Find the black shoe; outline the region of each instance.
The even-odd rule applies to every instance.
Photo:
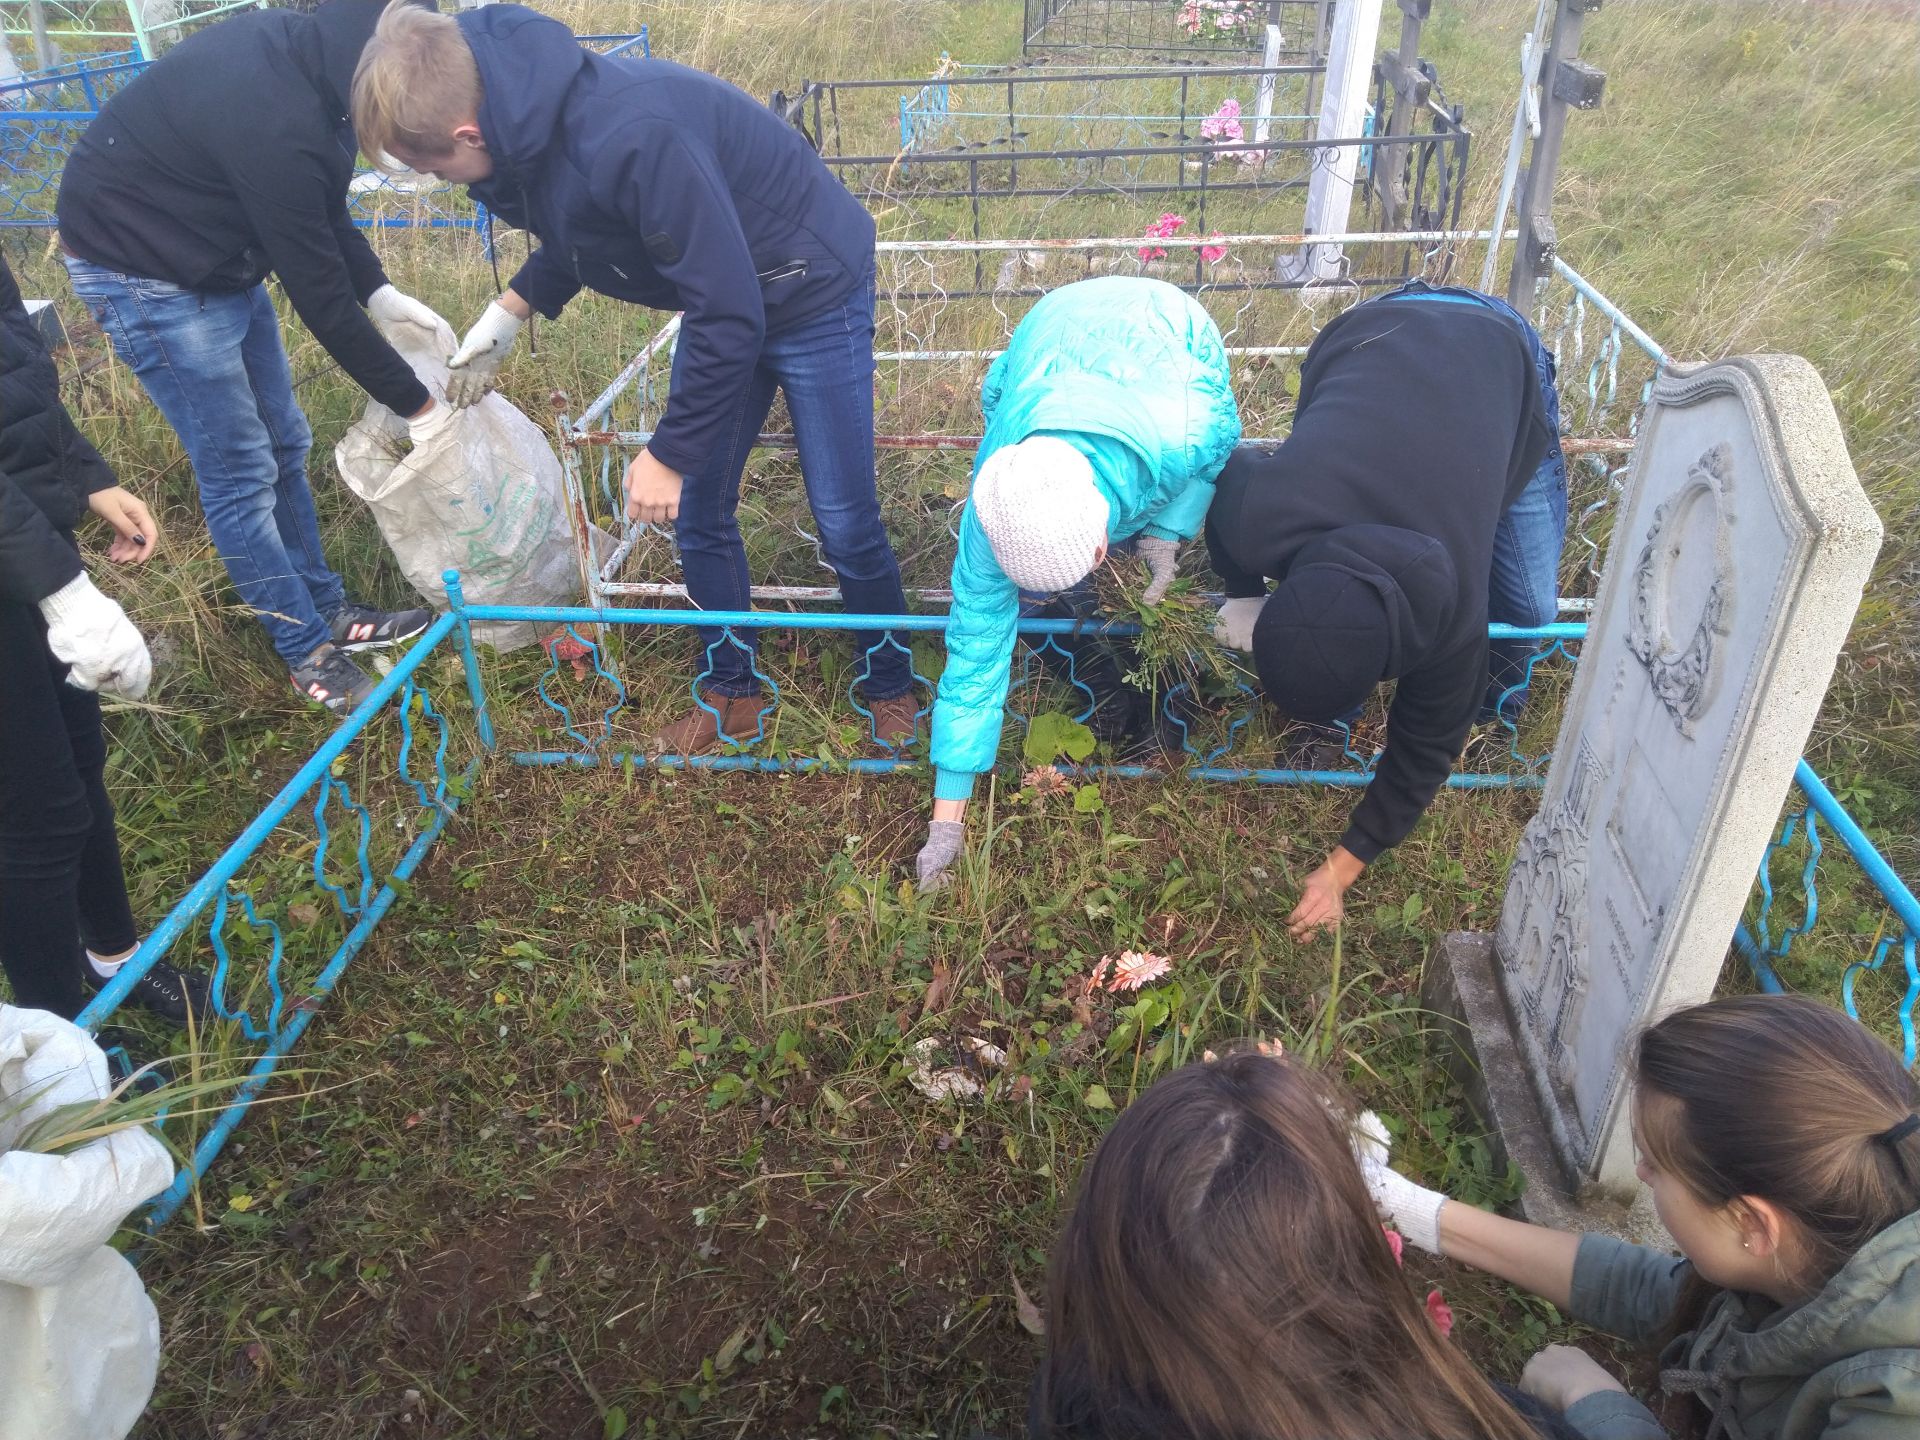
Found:
[[[127,997],[128,1002],[139,1005],[172,1025],[185,1026],[190,1009],[195,1027],[207,1025],[213,1017],[210,977],[202,971],[181,971],[162,957],[156,960],[132,988]],[[99,976],[83,951],[81,958],[81,971],[84,985],[96,993],[109,982]]]
[[[339,650],[351,653],[403,643],[421,634],[431,623],[432,613],[424,608],[389,612],[349,602],[329,620],[333,643]]]
[[[376,688],[377,682],[336,646],[329,644],[318,648],[303,664],[290,671],[290,679],[296,691],[309,700],[338,715],[346,715]]]

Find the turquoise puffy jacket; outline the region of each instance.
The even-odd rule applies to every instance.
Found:
[[[1179,289],[1159,280],[1114,276],[1073,283],[1045,295],[1017,327],[1008,348],[989,368],[981,393],[985,429],[973,472],[998,449],[1044,432],[1075,444],[1088,458],[1110,511],[1109,543],[1142,535],[1186,541],[1202,528],[1218,474],[1242,434],[1222,338],[1204,309]],[[974,776],[992,769],[1000,741],[1021,595],[998,565],[969,500],[962,514],[951,586],[954,594],[946,636],[947,658],[933,711],[931,756],[937,769],[935,796],[960,799],[970,794]]]

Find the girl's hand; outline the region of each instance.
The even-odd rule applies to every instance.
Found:
[[[1521,1390],[1562,1413],[1578,1401],[1592,1394],[1609,1390],[1625,1392],[1625,1387],[1582,1350],[1568,1345],[1549,1345],[1536,1354],[1524,1369],[1518,1386]]]
[[[118,563],[144,563],[152,554],[159,538],[159,527],[145,503],[123,487],[113,486],[93,493],[89,498],[89,509],[113,528],[115,536],[108,549],[109,558]]]

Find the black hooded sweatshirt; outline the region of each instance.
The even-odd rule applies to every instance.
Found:
[[[275,273],[296,313],[352,379],[374,398],[402,416],[417,413],[431,398],[408,364],[385,342],[361,307],[387,279],[364,235],[351,223],[345,203],[357,149],[349,118],[352,75],[385,0],[331,0],[308,14],[279,9],[244,12],[192,34],[111,99],[73,150],[62,177],[57,210],[61,240],[74,255],[103,267],[204,292],[242,292]]]
[[[1488,682],[1487,601],[1495,528],[1544,458],[1552,440],[1532,354],[1513,321],[1488,308],[1407,299],[1357,306],[1328,323],[1303,361],[1296,414],[1288,438],[1276,448],[1241,447],[1220,474],[1208,519],[1208,547],[1229,598],[1265,595],[1267,578],[1282,579],[1309,544],[1311,558],[1353,536],[1364,550],[1369,532],[1349,527],[1394,527],[1407,543],[1370,556],[1384,592],[1398,597],[1386,678],[1398,680],[1388,714],[1386,747],[1340,844],[1365,864],[1406,837],[1445,780],[1474,722]],[[1410,595],[1396,583],[1402,576],[1430,580],[1435,568],[1420,563],[1420,536],[1440,543],[1452,563],[1453,593],[1436,595],[1426,582]]]

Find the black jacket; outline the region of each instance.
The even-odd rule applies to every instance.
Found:
[[[1458,304],[1398,300],[1356,306],[1330,322],[1315,339],[1303,363],[1296,416],[1287,439],[1277,449],[1240,448],[1221,473],[1207,522],[1208,547],[1230,597],[1264,595],[1266,578],[1282,579],[1304,547],[1338,529],[1356,526],[1394,527],[1439,541],[1450,560],[1458,593],[1426,604],[1396,658],[1385,752],[1340,844],[1367,864],[1406,836],[1444,782],[1471,729],[1487,686],[1487,600],[1495,526],[1534,474],[1552,442],[1532,353],[1512,320],[1492,310]]]
[[[308,14],[266,9],[232,16],[189,36],[108,101],[71,153],[63,173],[57,209],[61,239],[75,255],[104,267],[201,291],[235,293],[275,273],[295,311],[351,378],[377,400],[403,416],[418,411],[430,397],[408,364],[382,339],[361,307],[387,279],[368,242],[347,216],[346,198],[357,149],[349,123],[351,75],[382,8],[382,0],[333,0]]]
[[[700,72],[662,60],[603,57],[583,51],[567,28],[522,6],[496,3],[457,17],[476,59],[486,98],[478,120],[496,171],[471,189],[473,196],[510,223],[531,230],[542,243],[510,283],[517,294],[551,318],[583,287],[623,300],[685,313],[676,358],[678,383],[648,448],[660,462],[682,472],[700,469],[722,445],[727,424],[754,372],[763,340],[821,313],[867,283],[874,263],[875,222],[793,128],[738,88]]]
[[[60,399],[58,373],[42,337],[27,315],[18,286],[4,259],[0,256],[0,600],[33,605],[78,576],[83,569],[72,529],[87,511],[89,495],[119,483],[96,448],[75,427]]]

